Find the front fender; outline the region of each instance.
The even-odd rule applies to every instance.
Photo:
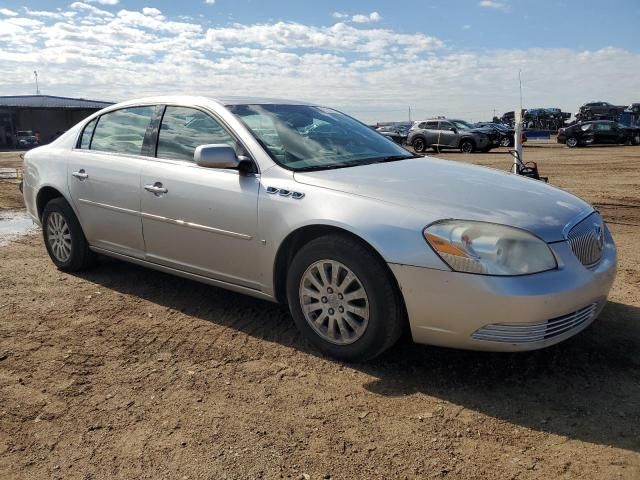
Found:
[[[280,180],[280,184],[274,187],[303,192],[305,197],[298,199],[265,193],[268,181],[263,178],[258,201],[258,209],[260,244],[262,251],[260,255],[262,277],[261,282],[265,293],[273,294],[274,288],[273,282],[275,261],[279,250],[284,241],[292,232],[308,226],[327,226],[334,227],[347,231],[365,241],[388,263],[393,263],[445,270],[450,270],[427,244],[422,235],[422,231],[428,222],[416,211],[377,200],[324,188]]]

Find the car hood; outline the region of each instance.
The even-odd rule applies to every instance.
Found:
[[[571,222],[593,210],[590,205],[573,195],[539,181],[493,169],[456,162],[425,157],[400,161],[313,172],[295,172],[294,177],[297,182],[366,197],[425,212],[425,224],[441,219],[453,218],[493,222],[525,229],[536,234],[548,242],[565,240],[563,229]]]

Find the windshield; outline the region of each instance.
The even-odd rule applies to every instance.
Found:
[[[450,120],[456,127],[456,128],[464,130],[472,129],[473,127],[468,123],[461,120]]]
[[[277,163],[291,170],[318,170],[330,168],[338,168],[414,157],[414,155],[368,127],[341,113],[327,108],[303,105],[270,104],[268,105],[237,105],[228,107],[236,116],[240,118],[270,155]]]

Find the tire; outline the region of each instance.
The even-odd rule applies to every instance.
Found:
[[[568,148],[574,148],[578,146],[578,139],[575,137],[568,137],[565,142]]]
[[[379,258],[357,241],[345,235],[333,234],[320,237],[309,242],[297,252],[290,266],[287,278],[287,296],[289,307],[297,327],[308,340],[324,354],[343,361],[358,362],[374,358],[392,346],[401,336],[405,322],[403,303],[389,271]],[[320,268],[324,273],[325,282],[320,275]],[[348,275],[353,275],[346,286]],[[307,313],[303,312],[303,303],[306,307]],[[344,296],[353,296],[350,301]]]
[[[59,197],[53,199],[46,204],[42,215],[43,237],[48,254],[57,268],[63,271],[80,271],[95,265],[96,256],[90,249],[78,220],[69,204],[63,198]]]
[[[459,146],[461,152],[464,153],[472,153],[475,149],[475,145],[473,141],[469,139],[462,139]]]
[[[633,138],[632,144],[635,145],[640,145],[640,134],[636,135]]]
[[[500,141],[500,146],[503,147],[510,147],[512,142],[512,141],[509,137],[505,136]]]
[[[412,146],[415,152],[418,153],[423,153],[426,149],[426,144],[425,140],[421,137],[415,137],[412,142]]]

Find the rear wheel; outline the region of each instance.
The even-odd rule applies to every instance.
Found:
[[[467,139],[463,139],[460,143],[460,151],[464,153],[472,153],[474,150],[475,146],[473,142],[471,140]]]
[[[566,139],[566,145],[570,148],[574,148],[578,146],[578,142],[577,138],[573,137],[570,137]]]
[[[389,348],[401,335],[404,323],[402,302],[385,265],[369,250],[352,238],[342,235],[327,235],[311,241],[296,254],[289,269],[287,280],[287,292],[289,307],[297,326],[307,339],[325,354],[346,361],[361,361],[373,358]]]
[[[505,136],[500,141],[500,146],[503,147],[507,147],[511,146],[511,140],[509,137]]]
[[[47,251],[51,259],[58,269],[65,271],[79,271],[94,265],[95,261],[95,254],[90,250],[82,229],[73,211],[67,202],[62,198],[55,198],[46,204],[42,216],[43,235]]]
[[[413,148],[416,153],[423,153],[426,149],[426,144],[423,138],[419,137],[418,137],[413,140],[412,144]]]

